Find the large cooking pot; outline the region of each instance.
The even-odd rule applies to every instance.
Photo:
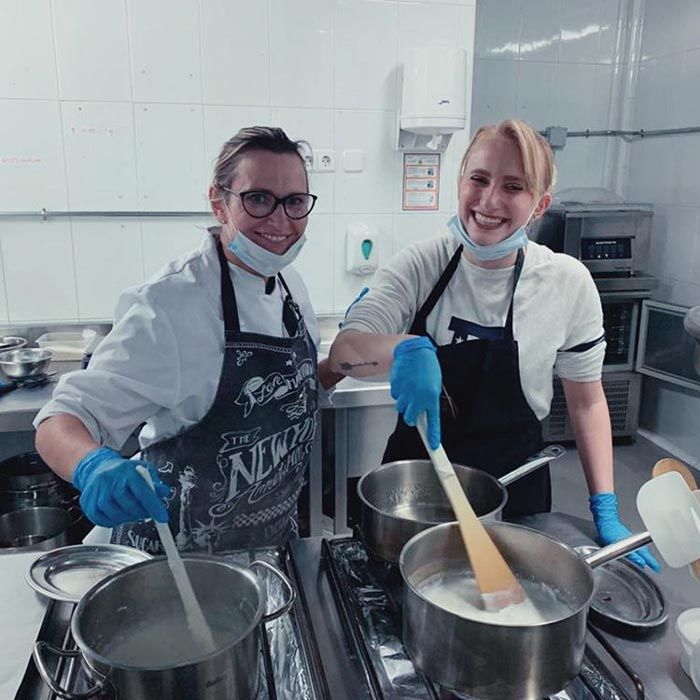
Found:
[[[224,559],[205,555],[184,555],[183,559],[199,602],[212,630],[217,648],[213,653],[202,655],[182,633],[187,631],[186,619],[166,558],[159,558],[139,563],[116,572],[88,591],[77,606],[71,621],[72,635],[79,649],[67,652],[44,642],[35,643],[34,658],[42,676],[53,692],[63,698],[80,700],[97,695],[130,700],[152,700],[156,698],[176,698],[190,700],[247,700],[255,697],[259,679],[259,625],[290,611],[295,599],[295,594],[288,579],[274,567],[263,561],[255,561],[246,568]],[[95,685],[85,694],[75,694],[61,688],[48,670],[44,657],[46,650],[64,657],[82,656],[83,666]],[[266,594],[253,569],[263,569],[279,579],[286,593],[286,600],[274,611],[265,614]],[[177,664],[170,661],[175,654],[181,659]]]
[[[360,503],[360,529],[366,545],[376,557],[397,564],[403,546],[416,534],[437,524],[455,521],[454,512],[430,460],[401,460],[385,464],[364,475],[359,481],[357,486]],[[531,460],[499,479],[481,470],[457,464],[453,464],[459,480],[474,510],[481,520],[490,521],[499,520],[508,498],[506,486],[565,454],[566,450],[557,444],[546,448]]]
[[[58,483],[59,478],[44,461],[37,452],[29,452],[10,457],[0,461],[0,490],[21,491],[43,488]]]
[[[495,624],[453,612],[425,594],[426,582],[435,581],[437,577],[461,576],[465,584],[473,578],[457,523],[448,523],[425,530],[410,540],[403,549],[399,564],[404,583],[403,636],[404,644],[415,665],[433,681],[446,688],[486,700],[531,700],[548,696],[561,690],[578,674],[585,650],[586,618],[594,593],[593,567],[603,564],[650,542],[652,538],[645,532],[599,550],[584,559],[568,546],[542,533],[522,526],[492,522],[484,525],[520,581],[541,582],[558,592],[566,605],[558,605],[555,613],[544,612],[542,621],[536,624]]]
[[[48,551],[65,545],[70,544],[70,529],[83,514],[76,509],[68,510],[52,507],[33,507],[13,511],[0,516],[0,553],[14,553],[22,548],[31,547],[36,550]]]

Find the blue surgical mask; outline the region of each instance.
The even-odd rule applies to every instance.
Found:
[[[293,262],[306,242],[305,234],[291,245],[289,249],[281,254],[274,253],[260,246],[239,231],[228,245],[228,249],[235,254],[238,259],[253,270],[266,277],[274,276],[287,266]]]
[[[448,227],[453,234],[478,261],[492,261],[501,259],[518,250],[527,246],[528,242],[527,230],[532,213],[525,223],[506,238],[494,244],[488,245],[481,245],[473,241],[464,227],[458,215],[453,216],[448,223]]]

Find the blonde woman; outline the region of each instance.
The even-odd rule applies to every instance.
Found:
[[[431,446],[442,443],[451,459],[501,476],[543,448],[540,420],[548,414],[552,397],[553,373],[561,378],[590,494],[590,504],[601,543],[615,542],[630,533],[619,520],[614,486],[610,419],[601,381],[605,344],[600,299],[590,274],[578,260],[529,241],[526,228],[549,208],[556,172],[550,147],[537,132],[521,120],[511,120],[478,129],[462,159],[459,176],[458,213],[449,223],[446,235],[405,248],[377,275],[370,290],[351,307],[329,356],[332,371],[360,377],[391,370],[391,390],[401,416],[385,450],[384,462],[427,456],[414,426],[419,415],[426,412]],[[504,515],[513,517],[551,510],[550,473],[545,467],[511,485]],[[659,566],[646,550],[631,556],[640,565]]]

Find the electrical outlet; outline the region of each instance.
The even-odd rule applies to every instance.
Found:
[[[335,150],[318,150],[314,152],[314,171],[319,172],[335,172]]]

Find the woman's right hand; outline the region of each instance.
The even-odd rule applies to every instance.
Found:
[[[161,522],[168,522],[168,513],[162,499],[170,494],[170,488],[161,482],[153,465],[139,460],[131,460],[124,458],[115,451],[106,447],[99,447],[90,452],[81,459],[72,475],[72,482],[77,489],[81,491],[80,504],[85,515],[95,524],[105,527],[112,527],[128,522],[132,522],[152,518]],[[155,492],[151,490],[143,478],[135,469],[140,465],[147,467],[153,479]]]
[[[398,412],[402,414],[406,425],[415,426],[418,418],[424,411],[427,415],[428,441],[431,449],[437,449],[441,441],[440,414],[440,398],[442,387],[441,369],[438,361],[435,347],[428,337],[423,336],[410,338],[399,343],[394,349],[391,373],[391,395],[396,400]]]

